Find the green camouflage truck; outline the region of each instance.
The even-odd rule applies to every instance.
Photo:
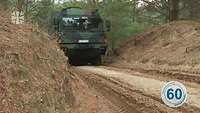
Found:
[[[99,10],[91,11],[85,10],[80,8],[72,7],[71,7],[63,9],[60,13],[59,11],[54,18],[54,27],[59,34],[59,44],[61,48],[65,53],[68,56],[70,64],[76,65],[77,64],[86,63],[90,63],[94,65],[100,65],[101,63],[102,55],[105,55],[107,47],[107,44],[105,32],[110,30],[110,25],[108,21],[104,21],[101,17],[98,11]]]

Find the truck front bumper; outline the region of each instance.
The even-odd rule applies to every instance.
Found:
[[[61,49],[63,50],[68,57],[74,57],[78,56],[82,57],[80,56],[85,57],[95,57],[99,55],[105,55],[107,49],[107,45],[105,44],[60,44]]]

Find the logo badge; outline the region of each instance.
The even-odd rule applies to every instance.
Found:
[[[12,11],[11,17],[12,23],[15,24],[23,24],[25,20],[24,17],[25,19],[24,14],[23,12],[15,11],[13,13]]]
[[[161,95],[163,102],[170,107],[179,107],[183,105],[186,101],[187,97],[187,92],[185,87],[182,83],[175,81],[171,81],[164,85],[163,89],[162,87]]]

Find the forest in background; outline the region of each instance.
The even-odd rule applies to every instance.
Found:
[[[58,11],[66,7],[80,7],[88,9],[99,9],[103,17],[111,22],[111,31],[107,33],[108,35],[110,50],[117,48],[119,44],[123,43],[125,41],[129,38],[134,36],[140,33],[153,26],[163,24],[171,21],[182,20],[194,20],[198,21],[200,18],[200,0],[80,0],[67,0],[62,3],[56,2],[56,0],[0,0],[0,4],[4,4],[5,8],[14,11],[18,10],[24,12],[26,22],[29,23],[35,24],[47,31],[49,26],[49,22],[47,21],[51,16],[52,12]]]

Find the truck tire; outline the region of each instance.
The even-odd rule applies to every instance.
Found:
[[[75,58],[69,58],[69,64],[73,66],[83,66],[88,64],[88,62],[83,59]]]
[[[99,56],[95,58],[94,59],[92,64],[96,66],[100,66],[102,64],[102,60],[101,56]]]

